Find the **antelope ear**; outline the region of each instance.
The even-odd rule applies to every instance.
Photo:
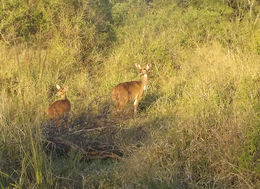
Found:
[[[57,83],[56,88],[59,90],[61,88]]]
[[[68,86],[64,86],[65,91],[67,91],[69,87]]]
[[[151,64],[147,64],[146,67],[147,71],[149,68],[150,70]]]
[[[136,62],[135,66],[139,69],[141,69],[141,68],[140,64],[137,64]]]

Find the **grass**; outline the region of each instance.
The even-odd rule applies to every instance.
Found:
[[[242,8],[238,18],[235,10],[224,1],[216,3],[195,3],[200,1],[180,2],[160,1],[148,4],[144,1],[109,1],[110,5],[101,0],[96,4],[91,1],[69,1],[53,1],[52,8],[43,1],[39,1],[40,6],[35,8],[35,15],[42,11],[44,22],[40,22],[43,30],[32,33],[25,28],[17,35],[16,30],[21,21],[8,18],[1,27],[0,56],[0,188],[256,188],[260,187],[260,168],[259,85],[260,62],[259,55],[259,33],[260,27],[257,15],[260,5],[256,3],[251,15]],[[56,84],[69,86],[68,97],[72,103],[71,124],[88,112],[89,104],[99,96],[110,102],[109,96],[112,87],[121,82],[139,79],[134,63],[152,64],[147,90],[141,100],[138,111],[139,115],[136,119],[130,119],[132,105],[128,105],[119,125],[120,131],[115,134],[107,133],[108,138],[101,138],[118,146],[125,153],[121,161],[107,160],[82,161],[83,154],[72,150],[64,157],[57,154],[46,155],[41,137],[41,130],[48,120],[44,109],[55,100]],[[97,102],[91,106],[95,115],[104,104]],[[14,16],[21,16],[19,11],[14,6],[9,8]],[[96,120],[92,120],[91,124],[102,124]],[[12,21],[18,25],[6,24]],[[41,29],[34,20],[35,27]]]

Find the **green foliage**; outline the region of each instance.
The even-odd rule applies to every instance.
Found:
[[[38,33],[44,32],[49,29],[50,21],[47,15],[46,10],[44,9],[46,1],[33,1],[27,2],[15,0],[16,1],[2,1],[2,4],[0,12],[1,28],[0,27],[1,35],[2,39],[12,43],[15,39],[29,41],[33,40],[35,35]]]
[[[251,127],[248,129],[247,134],[247,138],[249,138],[245,141],[244,142],[243,152],[239,159],[242,171],[245,171],[249,169],[255,172],[256,173],[256,178],[254,179],[259,179],[257,176],[258,174],[259,176],[260,168],[260,137],[259,139],[260,133],[260,128],[259,119],[257,118],[255,123],[253,123]],[[255,110],[256,114],[259,114],[259,103],[258,101],[255,105]]]

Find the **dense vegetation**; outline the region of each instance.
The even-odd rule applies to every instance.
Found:
[[[255,0],[88,0],[1,0],[0,7],[0,147],[0,188],[7,188],[228,188],[260,188],[260,8],[260,2]],[[120,82],[138,79],[135,63],[146,64],[151,63],[152,67],[149,76],[149,84],[139,107],[139,115],[136,119],[124,118],[119,126],[130,131],[120,136],[126,153],[121,161],[107,160],[81,161],[81,153],[72,151],[66,156],[58,156],[45,154],[41,138],[41,126],[48,121],[45,109],[55,98],[55,84],[69,85],[68,97],[73,105],[70,120],[71,124],[77,116],[85,112],[90,102],[98,96],[110,94],[112,87]],[[142,140],[137,140],[138,130],[132,128],[142,128]]]

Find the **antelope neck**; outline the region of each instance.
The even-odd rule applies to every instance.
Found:
[[[148,78],[147,74],[143,74],[141,78],[142,83],[144,87],[144,89],[145,89],[147,82]]]
[[[65,100],[67,99],[67,98],[66,94],[62,94],[64,95],[61,95],[61,98]]]

